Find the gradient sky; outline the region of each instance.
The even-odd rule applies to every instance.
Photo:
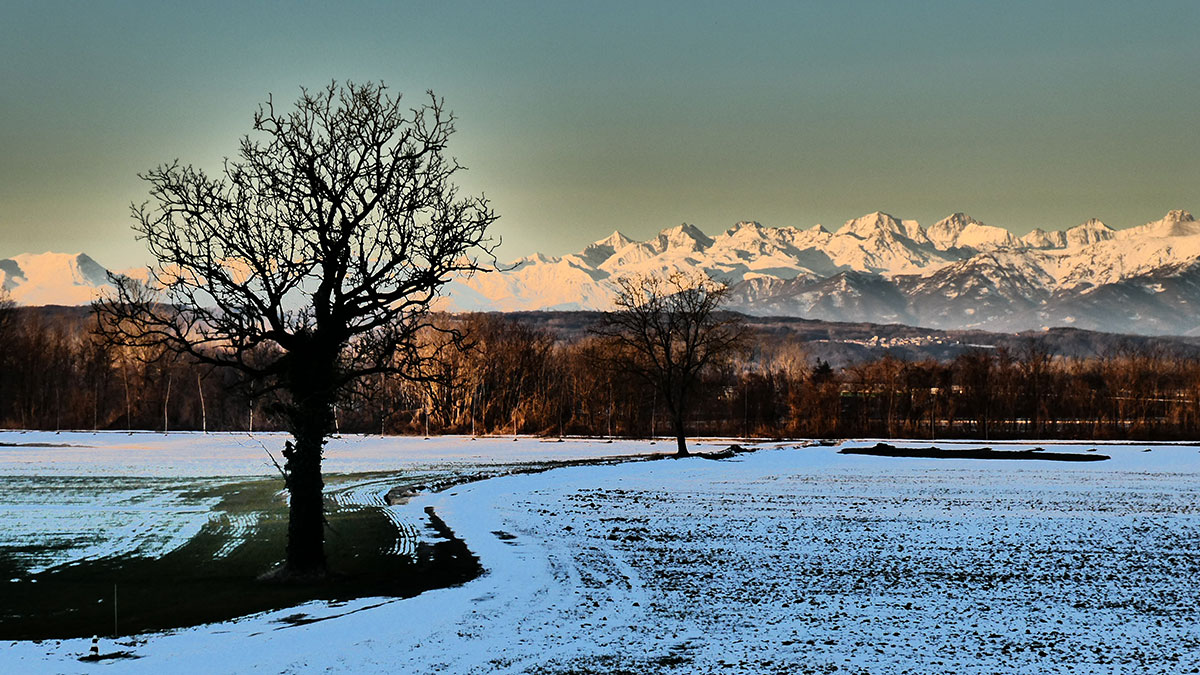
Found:
[[[301,85],[320,87],[332,79],[379,80],[415,99],[432,87],[461,118],[451,151],[470,168],[459,184],[490,197],[501,216],[493,231],[504,239],[500,257],[573,251],[617,228],[638,239],[686,220],[714,234],[745,218],[771,225],[833,225],[877,209],[928,224],[956,210],[1021,234],[1035,227],[1063,228],[1096,216],[1118,229],[1156,219],[1172,208],[1200,210],[1200,2],[1098,2],[1083,2],[573,3],[569,2],[275,3],[2,2],[0,18],[0,259],[31,250],[84,251],[111,268],[143,264],[147,255],[131,233],[128,205],[147,196],[137,173],[174,158],[211,169],[234,151],[258,102],[294,100]]]

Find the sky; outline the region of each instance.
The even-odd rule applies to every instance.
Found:
[[[470,169],[457,181],[465,192],[486,194],[501,217],[491,232],[502,239],[500,258],[571,252],[618,229],[639,240],[686,221],[714,235],[743,219],[774,226],[836,225],[877,209],[927,225],[957,210],[1016,232],[1066,228],[1096,216],[1117,229],[1155,220],[1171,208],[1200,209],[1200,2],[616,2],[236,2],[0,2],[0,259],[25,252],[84,251],[113,270],[147,263],[147,253],[131,232],[130,204],[147,199],[147,186],[136,175],[174,159],[211,170],[234,153],[256,107],[265,100],[294,101],[301,86],[318,88],[333,80],[380,81],[415,101],[432,88],[459,117],[450,152]]]

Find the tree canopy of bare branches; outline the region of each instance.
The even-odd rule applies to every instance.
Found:
[[[734,355],[743,347],[746,334],[739,315],[719,311],[728,293],[728,287],[704,275],[676,272],[666,276],[647,275],[617,279],[616,311],[605,313],[600,325],[594,331],[610,342],[617,354],[620,367],[653,387],[667,408],[677,442],[677,455],[687,456],[686,423],[689,409],[702,373]]]
[[[479,271],[495,245],[485,232],[497,217],[484,196],[461,197],[452,178],[463,168],[446,153],[455,118],[432,93],[424,104],[407,110],[382,84],[333,83],[319,91],[304,90],[293,108],[279,110],[271,98],[253,115],[252,134],[242,138],[236,158],[227,160],[217,176],[174,161],[140,176],[150,185],[150,200],[132,208],[136,231],[156,261],[147,284],[116,277],[117,293],[96,306],[100,332],[119,345],[157,345],[210,365],[237,369],[255,384],[257,394],[271,392],[279,398],[276,409],[295,439],[285,446],[283,471],[291,499],[285,578],[321,578],[325,576],[322,449],[335,424],[334,407],[338,394],[365,376],[388,373],[419,377],[421,354],[414,337],[433,326],[429,313],[441,287],[456,275]]]

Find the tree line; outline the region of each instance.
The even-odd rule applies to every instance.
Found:
[[[1187,439],[1200,435],[1200,362],[1152,348],[1128,346],[1090,357],[1061,357],[1032,339],[1022,348],[969,349],[950,360],[908,360],[889,355],[836,368],[807,354],[804,344],[752,331],[745,336],[746,347],[701,372],[685,422],[691,435],[784,438],[894,437],[899,438],[972,438]],[[674,435],[674,419],[664,396],[630,374],[627,356],[602,334],[566,335],[500,314],[437,315],[434,326],[421,332],[417,345],[428,355],[413,378],[384,373],[362,379],[336,402],[334,424],[340,433],[397,434],[538,434],[547,436],[662,437]],[[93,319],[84,313],[0,306],[0,427],[20,429],[188,430],[233,431],[286,429],[269,395],[257,395],[238,371],[217,368],[166,351],[109,344],[93,333]]]

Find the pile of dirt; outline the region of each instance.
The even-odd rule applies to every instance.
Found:
[[[945,449],[932,446],[924,448],[901,448],[885,443],[878,443],[872,447],[852,447],[840,449],[839,454],[847,454],[892,457],[950,459],[1038,460],[1080,462],[1101,461],[1111,459],[1108,455],[1096,454],[1093,448],[1086,453],[1048,452],[1041,448],[1036,448],[1025,450],[995,450],[989,447],[958,449]]]

